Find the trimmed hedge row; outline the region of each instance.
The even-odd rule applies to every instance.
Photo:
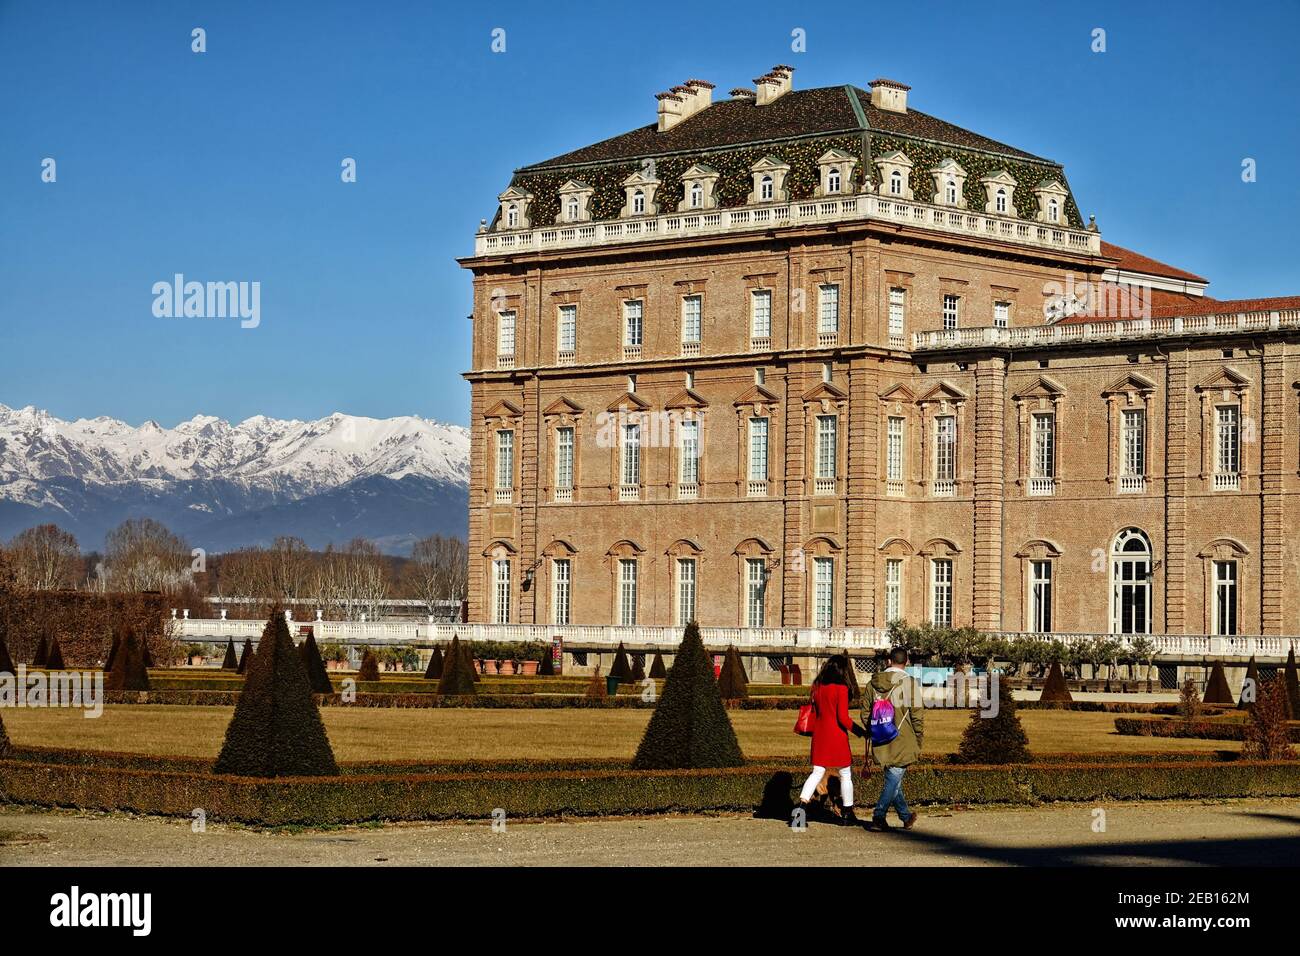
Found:
[[[786,766],[753,766],[716,770],[655,771],[607,770],[550,770],[544,773],[419,773],[260,780],[171,770],[142,770],[71,764],[52,764],[0,759],[0,796],[11,802],[187,816],[198,806],[212,819],[268,825],[327,825],[382,820],[484,818],[500,807],[512,817],[747,810],[777,801],[787,804],[801,773]],[[1149,799],[1300,796],[1300,763],[1181,761],[1164,763],[1068,764],[985,767],[915,766],[908,774],[908,797],[913,803],[970,804]],[[880,784],[880,773],[862,784],[867,803]]]
[[[652,709],[656,704],[631,694],[600,698],[571,693],[527,694],[490,693],[479,695],[438,695],[434,693],[398,694],[385,692],[371,693],[359,691],[353,701],[345,702],[341,693],[314,695],[319,706],[391,708],[560,709],[606,709],[615,708]],[[104,698],[106,704],[139,704],[197,706],[234,706],[239,700],[239,691],[209,690],[154,690],[150,691],[105,691]],[[803,699],[760,697],[727,702],[729,708],[747,710],[797,710]]]
[[[1117,733],[1126,736],[1145,736],[1167,738],[1186,738],[1231,741],[1243,741],[1245,737],[1245,721],[1201,720],[1190,721],[1175,719],[1117,718],[1115,724]],[[1292,722],[1288,726],[1290,741],[1300,743],[1300,723]]]

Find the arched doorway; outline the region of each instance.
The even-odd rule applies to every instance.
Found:
[[[1111,632],[1117,634],[1149,634],[1151,630],[1152,583],[1152,554],[1150,540],[1140,529],[1126,528],[1115,537],[1111,551],[1111,585],[1112,597]]]

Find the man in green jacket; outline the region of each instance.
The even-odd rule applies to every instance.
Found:
[[[920,683],[904,671],[909,657],[905,648],[896,647],[890,652],[890,666],[872,677],[863,694],[862,723],[873,731],[869,740],[879,740],[890,735],[887,707],[882,714],[874,705],[879,701],[887,701],[892,707],[892,727],[897,733],[885,742],[869,743],[868,760],[874,758],[882,767],[884,780],[880,797],[876,804],[868,829],[883,830],[888,828],[886,817],[891,805],[895,807],[905,829],[911,829],[918,815],[909,809],[905,800],[902,786],[905,769],[919,759],[924,739],[924,709]]]

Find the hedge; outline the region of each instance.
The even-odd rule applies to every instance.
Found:
[[[357,774],[265,780],[197,773],[192,770],[141,769],[0,759],[0,796],[9,802],[185,816],[201,807],[210,819],[268,825],[329,825],[381,820],[485,818],[501,807],[513,818],[747,810],[788,800],[803,771],[786,765],[700,770],[555,769],[544,772]],[[1287,796],[1300,795],[1300,762],[1171,761],[1162,763],[1032,764],[1005,767],[916,765],[908,772],[908,798],[914,804],[1028,804],[1043,801],[1076,801]],[[876,773],[861,785],[865,804],[872,800],[882,775]]]
[[[1245,721],[1213,720],[1151,719],[1141,718],[1117,718],[1115,724],[1117,733],[1126,736],[1146,736],[1166,738],[1189,738],[1228,741],[1244,741]],[[1300,723],[1290,722],[1289,734],[1291,742],[1300,742]]]

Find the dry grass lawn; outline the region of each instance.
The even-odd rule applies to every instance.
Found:
[[[453,759],[519,757],[631,757],[651,713],[647,710],[353,709],[330,707],[321,709],[329,736],[339,760]],[[149,705],[112,705],[97,719],[85,719],[79,710],[5,710],[0,714],[12,740],[18,744],[181,755],[216,756],[234,708]],[[1125,737],[1114,733],[1114,714],[1059,711],[1020,711],[1033,751],[1067,752],[1208,751],[1240,748],[1235,742]],[[747,756],[786,755],[807,755],[808,741],[791,733],[796,712],[788,711],[731,711],[731,719]],[[926,752],[938,753],[955,751],[968,714],[934,710],[927,712]]]

